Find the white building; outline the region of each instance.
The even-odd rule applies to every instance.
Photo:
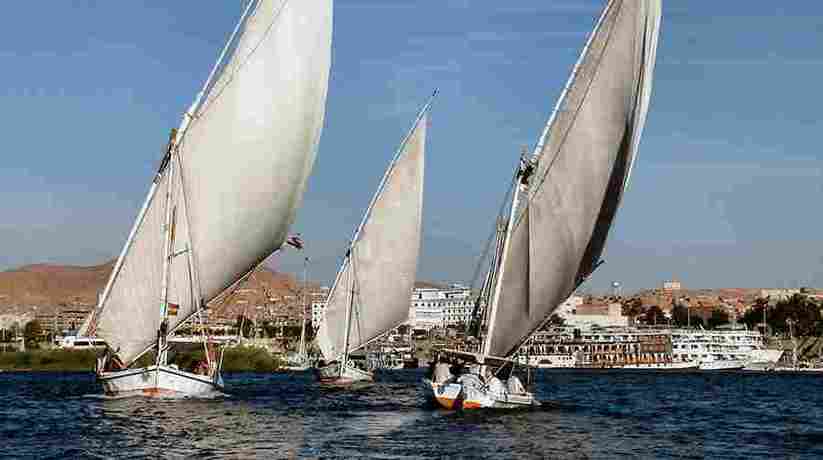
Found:
[[[454,284],[447,288],[415,288],[412,294],[408,323],[416,330],[429,330],[436,327],[444,327],[450,325],[462,325],[468,322],[472,313],[474,304],[472,298],[470,289],[464,286]]]
[[[415,288],[410,299],[409,317],[406,324],[417,330],[429,330],[436,327],[444,327],[450,325],[462,326],[470,320],[474,305],[470,289],[460,285],[454,284],[447,288]],[[311,315],[312,325],[316,330],[325,319],[326,298],[314,293],[311,306]]]
[[[324,321],[325,317],[325,313],[326,301],[317,301],[311,303],[311,322],[312,326],[315,330],[319,328],[320,324]]]
[[[780,301],[784,301],[789,299],[793,296],[801,293],[801,289],[761,289],[760,296],[762,298],[767,299],[773,302]]]
[[[311,292],[311,323],[314,330],[318,329],[320,325],[325,319],[325,309],[329,292],[329,288],[325,286],[320,289],[320,292]]]
[[[622,305],[619,303],[614,303],[602,305],[584,305],[584,299],[582,296],[572,295],[557,308],[555,313],[565,320],[565,325],[574,327],[587,328],[593,326],[607,327],[612,326],[620,326],[624,327],[628,326],[628,317],[622,316]]]

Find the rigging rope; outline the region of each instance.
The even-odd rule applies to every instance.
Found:
[[[259,47],[268,37],[272,30],[275,23],[277,22],[289,1],[290,0],[284,0],[279,9],[275,14],[259,41],[252,47],[248,53],[231,72],[226,78],[222,87],[218,89],[216,93],[212,94],[215,85],[208,87],[206,100],[201,107],[193,117],[192,124],[195,124],[222,95],[224,90],[231,84],[235,76],[248,62],[255,53]],[[231,60],[230,58],[221,69],[221,76],[226,67]],[[236,42],[235,47],[239,44],[239,37]],[[250,17],[244,21],[248,24]],[[259,4],[255,7],[259,8]],[[215,81],[219,80],[219,76]]]
[[[561,135],[559,144],[547,166],[535,186],[531,187],[525,204],[527,208],[531,203],[533,199],[542,188],[547,179],[550,172],[558,159],[569,134],[575,124],[581,108],[586,101],[592,86],[600,70],[600,62],[604,56],[616,27],[613,24],[608,33],[594,65],[594,74],[590,79],[577,105],[574,110],[572,118],[566,129]],[[524,213],[521,211],[518,215],[516,220],[513,226],[512,231],[519,226],[523,218]],[[567,100],[567,93],[559,106],[557,111],[561,111],[560,106],[564,105]],[[539,158],[543,156],[543,152],[537,152],[533,158]],[[572,79],[576,78],[580,71],[579,67],[573,75]],[[547,131],[548,133],[555,126],[556,118]],[[569,112],[569,110],[561,110],[565,112]],[[588,52],[589,48],[583,51]]]

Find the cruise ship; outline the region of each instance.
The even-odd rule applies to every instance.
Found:
[[[773,369],[783,354],[783,350],[775,350],[767,348],[764,336],[758,332],[739,328],[721,326],[714,330],[692,329],[673,329],[671,333],[673,358],[675,362],[698,362],[701,370],[730,370],[737,369],[764,370]]]
[[[558,327],[535,333],[524,346],[517,358],[522,362],[540,368],[627,369],[660,370],[726,370],[743,369],[766,370],[774,368],[782,354],[781,350],[767,350],[764,337],[758,332],[737,328],[714,329],[716,330],[624,327],[593,327],[588,328]]]

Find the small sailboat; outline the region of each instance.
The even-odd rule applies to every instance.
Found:
[[[289,357],[285,370],[290,371],[307,371],[310,367],[310,361],[308,355],[306,340],[306,330],[307,322],[306,311],[308,307],[309,294],[308,293],[308,266],[309,258],[305,256],[304,260],[303,283],[301,309],[301,331],[297,354]]]
[[[428,113],[432,98],[422,109],[387,170],[359,226],[356,230],[328,297],[324,320],[317,332],[317,340],[323,359],[316,369],[316,374],[321,383],[346,384],[373,380],[373,375],[366,364],[358,368],[350,354],[363,348],[407,320],[409,311],[409,301],[416,275],[421,232],[423,195],[424,159]]]
[[[513,192],[507,217],[500,216],[497,226],[497,242],[490,258],[491,263],[476,305],[471,334],[481,337],[480,349],[472,352],[445,350],[433,365],[430,379],[424,379],[424,388],[436,403],[447,408],[510,408],[530,406],[538,403],[533,393],[527,391],[514,371],[516,364],[512,359],[525,341],[544,324],[556,307],[577,289],[602,262],[600,257],[632,169],[649,105],[661,13],[661,0],[610,0],[603,11],[537,144],[531,158],[523,157],[513,180]]]
[[[204,350],[205,359],[193,369],[181,369],[173,359],[178,350],[175,332],[200,318],[205,307],[224,301],[265,259],[284,244],[298,207],[315,157],[323,123],[331,56],[332,0],[250,1],[218,60],[177,130],[173,131],[159,169],[97,305],[82,326],[80,334],[106,341],[106,352],[98,358],[96,373],[107,395],[201,395],[222,389],[222,347],[202,333],[197,348]],[[137,363],[152,350],[156,356],[151,362]]]

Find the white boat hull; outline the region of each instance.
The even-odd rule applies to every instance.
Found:
[[[507,391],[493,392],[486,387],[474,385],[465,385],[459,382],[436,383],[428,379],[424,379],[424,390],[429,398],[443,408],[452,410],[457,409],[481,409],[485,408],[502,409],[507,409],[533,407],[540,405],[532,393],[511,394]]]
[[[173,367],[156,365],[144,368],[129,369],[121,371],[98,373],[98,379],[102,385],[106,394],[112,396],[145,396],[154,397],[205,396],[214,394],[223,390],[223,381],[218,371],[214,377],[186,372]]]
[[[651,363],[643,364],[626,364],[619,367],[622,369],[647,370],[672,371],[683,370],[695,370],[699,368],[699,363],[686,361],[684,362]]]
[[[739,370],[744,368],[746,364],[742,361],[736,360],[716,360],[712,361],[704,361],[700,362],[699,369],[703,371],[714,371],[735,370]]]
[[[326,366],[315,369],[316,376],[321,383],[328,384],[335,384],[342,385],[360,382],[373,382],[374,378],[371,372],[365,371],[352,366],[347,366],[341,374],[339,363],[333,363]]]
[[[281,369],[292,372],[301,372],[309,370],[311,368],[308,366],[297,365],[293,366],[286,366]]]

